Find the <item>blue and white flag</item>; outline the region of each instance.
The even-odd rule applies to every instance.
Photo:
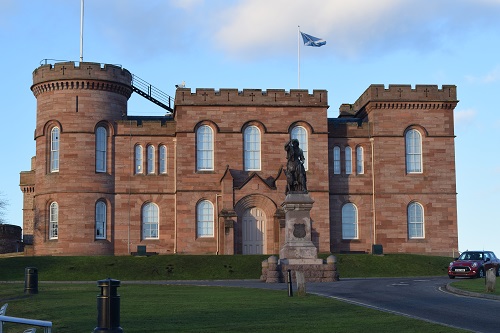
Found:
[[[326,44],[326,41],[322,40],[324,39],[319,38],[300,32],[302,36],[304,43],[304,45],[309,46],[316,47],[320,47]]]

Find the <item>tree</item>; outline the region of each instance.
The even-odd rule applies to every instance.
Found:
[[[5,211],[7,207],[8,203],[3,194],[1,192],[0,195],[0,224],[6,223],[5,217]]]

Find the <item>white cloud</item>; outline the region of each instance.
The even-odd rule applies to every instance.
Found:
[[[367,53],[382,53],[397,49],[412,49],[418,52],[426,52],[444,46],[445,42],[455,38],[457,43],[471,32],[476,25],[497,25],[495,17],[500,11],[500,1],[484,0],[480,2],[468,0],[443,0],[436,2],[424,2],[413,0],[380,0],[376,1],[354,0],[347,1],[341,0],[297,0],[293,1],[283,0],[242,0],[222,11],[214,27],[216,31],[215,41],[222,50],[237,56],[254,56],[259,54],[263,56],[280,53],[290,53],[296,46],[296,25],[300,25],[303,31],[327,40],[329,53],[334,53],[346,57],[356,57]]]
[[[462,110],[458,109],[455,109],[454,118],[456,127],[468,123],[476,117],[477,111],[474,109],[466,109]]]
[[[205,0],[171,0],[171,4],[175,7],[181,8],[185,10],[191,10],[196,8],[197,7],[202,5],[204,1]]]
[[[500,66],[498,66],[494,68],[489,72],[482,76],[477,76],[469,75],[465,77],[467,81],[471,82],[472,83],[492,83],[497,81],[500,80]]]

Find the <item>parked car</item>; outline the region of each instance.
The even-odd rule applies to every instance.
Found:
[[[485,276],[485,272],[491,268],[495,268],[496,276],[500,276],[500,261],[492,251],[465,251],[454,261],[449,264],[448,273],[449,278],[452,279],[456,277],[470,277],[472,278],[477,277],[481,278]]]

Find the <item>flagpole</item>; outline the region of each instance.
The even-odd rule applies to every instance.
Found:
[[[300,89],[300,26],[298,26],[298,89]]]
[[[80,62],[83,62],[83,30],[84,22],[83,24],[84,16],[84,0],[81,0],[81,12],[80,37]]]

